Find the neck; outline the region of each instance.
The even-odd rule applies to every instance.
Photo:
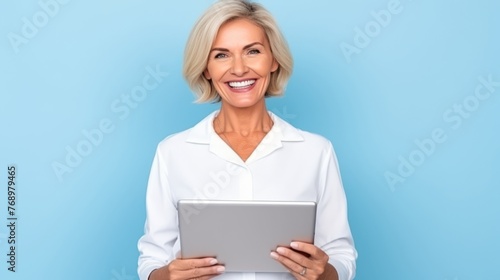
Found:
[[[243,136],[246,136],[255,132],[263,132],[267,133],[271,128],[273,124],[272,120],[268,113],[264,101],[262,105],[245,108],[236,108],[222,103],[221,108],[219,113],[214,121],[214,126],[217,133],[237,133]]]

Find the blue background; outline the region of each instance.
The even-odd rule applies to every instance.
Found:
[[[500,279],[497,256],[500,249],[500,186],[495,177],[500,173],[500,86],[490,87],[489,95],[481,100],[474,97],[475,88],[481,85],[479,77],[500,82],[500,3],[492,0],[460,1],[400,0],[354,1],[260,1],[275,15],[290,44],[295,60],[294,73],[284,98],[268,99],[268,108],[299,128],[324,135],[335,144],[349,204],[349,218],[359,255],[356,279],[434,279],[439,280]],[[7,225],[7,166],[14,163],[17,168],[17,273],[7,272],[7,226],[0,226],[0,279],[136,279],[137,241],[142,233],[145,215],[144,197],[148,174],[156,144],[169,134],[189,128],[218,106],[197,105],[181,74],[183,48],[192,25],[212,1],[68,1],[50,6],[50,16],[37,1],[1,1],[0,8],[0,159],[0,222]],[[75,149],[87,139],[83,131],[95,132],[102,120],[110,122],[114,129],[85,150],[87,154],[58,178],[53,164],[66,164],[67,149]],[[130,95],[148,74],[148,67],[167,73],[127,115],[112,108],[113,104],[123,106],[122,95]],[[26,21],[40,25],[20,43],[11,43],[13,36],[22,36]],[[391,6],[394,13],[381,24],[376,22],[374,14]],[[428,144],[436,128],[443,134],[440,143]],[[348,44],[356,48],[357,37],[357,51],[347,56],[340,46]],[[391,184],[386,178],[388,171],[402,180]],[[356,29],[371,33],[362,42]],[[426,154],[414,141],[427,143]],[[467,108],[464,115],[455,111],[458,105]]]

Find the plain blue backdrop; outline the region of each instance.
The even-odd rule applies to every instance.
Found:
[[[499,2],[491,0],[468,1],[390,0],[362,1],[262,1],[275,16],[290,44],[295,60],[294,72],[284,97],[267,100],[269,109],[299,128],[324,135],[332,141],[336,150],[349,203],[349,218],[359,255],[356,279],[411,280],[499,280],[498,255],[500,248],[500,185],[496,178],[500,172],[500,31]],[[188,128],[216,109],[218,105],[197,105],[181,74],[184,44],[195,20],[213,1],[108,1],[28,0],[24,1],[0,1],[0,12],[0,182],[0,279],[99,279],[136,280],[137,255],[136,242],[142,233],[145,215],[145,190],[150,166],[157,143],[170,134]],[[16,273],[8,272],[7,168],[16,165],[17,198]],[[144,89],[143,79],[152,79],[156,86]]]

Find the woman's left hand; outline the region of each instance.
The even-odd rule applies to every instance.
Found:
[[[324,272],[328,263],[329,256],[319,248],[312,244],[300,242],[292,242],[291,245],[292,249],[284,247],[278,247],[276,251],[271,252],[271,257],[279,262],[283,265],[294,275],[296,279],[319,279]],[[306,253],[310,257],[308,257],[298,252]]]

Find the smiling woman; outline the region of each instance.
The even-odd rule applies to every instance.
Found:
[[[251,113],[252,115],[266,117],[264,97],[270,82],[271,74],[278,69],[278,64],[273,57],[269,44],[263,29],[247,19],[235,19],[224,24],[219,30],[210,52],[207,67],[203,74],[207,80],[211,80],[212,84],[222,101],[221,110],[213,123],[218,125],[214,129],[225,141],[243,160],[247,160],[258,144],[271,129],[272,121],[269,117],[265,118],[263,125],[255,130],[250,137],[250,128],[244,128],[238,133],[236,123],[231,123],[237,116],[231,116],[232,112],[239,112],[243,110],[247,112],[253,111],[262,113]]]
[[[146,198],[147,216],[145,231],[138,244],[140,253],[138,270],[141,279],[258,279],[354,279],[357,255],[347,219],[347,205],[334,151],[330,142],[321,136],[299,130],[266,110],[265,97],[281,95],[292,71],[292,58],[286,42],[269,12],[260,5],[242,0],[221,0],[212,5],[194,27],[186,47],[184,65],[184,76],[198,97],[198,102],[220,102],[220,110],[214,112],[192,128],[168,137],[158,145],[149,180]],[[179,259],[180,244],[178,223],[177,202],[183,199],[203,199],[204,186],[213,179],[213,175],[227,169],[228,163],[233,171],[224,181],[224,186],[213,199],[232,200],[314,201],[317,205],[314,244],[293,241],[289,246],[277,248],[268,255],[285,267],[288,273],[238,272],[225,272],[224,266],[215,258],[208,256],[196,259]],[[246,252],[241,252],[243,258]]]
[[[264,33],[265,39],[268,43],[274,60],[279,64],[279,68],[271,74],[271,80],[266,92],[266,96],[272,96],[281,95],[288,80],[291,75],[293,66],[293,60],[288,45],[277,24],[271,14],[260,6],[254,3],[250,3],[243,1],[218,1],[202,16],[194,27],[186,45],[184,64],[184,75],[188,83],[192,89],[198,96],[198,102],[220,101],[218,94],[212,83],[201,74],[206,71],[209,55],[214,46],[214,42],[222,26],[236,19],[245,19],[261,29]]]
[[[237,19],[224,24],[219,31],[210,53],[207,68],[204,72],[205,77],[213,82],[212,84],[224,102],[222,104],[228,106],[233,106],[239,108],[257,106],[264,102],[263,97],[269,85],[271,74],[278,69],[278,64],[273,57],[268,41],[262,28],[248,20],[244,19]]]

